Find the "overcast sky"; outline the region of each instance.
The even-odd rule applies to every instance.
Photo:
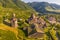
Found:
[[[55,3],[60,5],[60,0],[23,0],[21,1],[28,2],[44,2]]]

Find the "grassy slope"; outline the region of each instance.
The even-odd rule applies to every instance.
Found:
[[[36,13],[34,9],[33,11],[33,8],[32,8],[23,2],[19,0],[0,0],[0,12],[1,18],[3,18],[4,15],[5,17],[8,13],[8,18],[11,18],[12,13],[15,13],[17,18],[20,18],[24,20],[28,18],[30,18],[28,17],[32,14],[30,13]],[[26,14],[27,14],[27,15],[26,16]],[[2,19],[1,19],[1,20],[2,20]]]
[[[50,12],[55,12],[60,13],[60,10],[55,10],[50,7],[46,7],[45,9]]]
[[[16,15],[16,17],[20,19],[20,18],[23,19],[23,22],[24,22],[24,20],[26,20],[27,18],[29,18],[30,15],[31,15],[32,12],[35,13],[35,11],[30,7],[26,4],[25,3],[19,0],[0,0],[0,40],[23,40],[24,37],[24,32],[21,30],[20,29],[13,28],[3,24],[3,17],[6,17],[7,19],[11,19],[11,15],[12,15],[12,13],[15,13]],[[7,15],[7,14],[9,14]],[[6,16],[7,16],[7,17]],[[25,25],[25,24],[24,25]]]
[[[3,24],[0,24],[0,33],[1,37],[0,35],[0,40],[20,40],[21,39],[22,40],[24,35],[23,31],[18,29],[7,26]],[[7,37],[8,37],[8,38],[7,39]]]
[[[14,33],[8,30],[4,30],[0,29],[0,40],[17,40],[17,39]]]

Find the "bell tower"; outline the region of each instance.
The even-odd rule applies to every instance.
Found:
[[[36,15],[32,13],[31,17],[32,17],[33,19],[37,17],[34,16]]]
[[[11,22],[11,26],[16,28],[17,26],[18,28],[18,24],[17,19],[14,13],[13,12]]]

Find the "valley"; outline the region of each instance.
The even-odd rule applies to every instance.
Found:
[[[26,3],[22,2],[24,1],[18,0],[0,0],[0,40],[60,40],[60,6],[56,4],[50,4],[46,2],[40,2]]]

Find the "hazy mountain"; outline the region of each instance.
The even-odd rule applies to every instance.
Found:
[[[60,5],[50,3],[46,2],[31,2],[33,3],[28,3],[28,5],[29,5],[33,8],[38,12],[45,13],[60,13],[59,10],[60,12]]]
[[[58,10],[59,8],[60,10],[60,5],[51,3],[50,5],[53,7],[56,7],[54,8]]]

